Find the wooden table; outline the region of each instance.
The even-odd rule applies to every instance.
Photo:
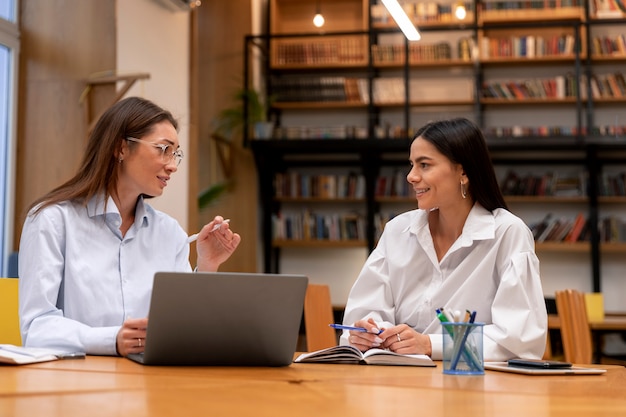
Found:
[[[626,367],[601,365],[609,370],[606,374],[593,376],[528,376],[489,371],[483,376],[465,376],[443,375],[440,362],[436,368],[346,365],[296,364],[280,368],[218,367],[145,367],[122,358],[88,356],[85,360],[68,360],[21,366],[0,366],[0,416],[96,417],[226,416],[280,417],[285,416],[396,416],[528,416],[626,416]]]

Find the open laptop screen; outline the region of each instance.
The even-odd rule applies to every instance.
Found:
[[[128,356],[131,359],[147,365],[193,365],[283,366],[291,364],[296,348],[308,278],[302,275],[250,273],[197,273],[159,272],[155,274],[144,354]]]

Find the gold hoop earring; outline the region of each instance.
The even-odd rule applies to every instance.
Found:
[[[466,199],[467,197],[467,192],[465,186],[466,185],[462,182],[460,183],[461,187],[461,194],[463,199]]]

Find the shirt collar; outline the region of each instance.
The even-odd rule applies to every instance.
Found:
[[[462,233],[460,237],[463,245],[471,244],[471,241],[493,239],[495,236],[495,221],[493,213],[482,207],[479,203],[475,203],[472,208],[465,222]],[[419,231],[428,227],[428,211],[418,209],[416,212],[417,214],[416,221],[411,224],[404,230],[414,234],[419,235]]]
[[[111,214],[120,216],[118,208],[111,196],[108,197],[105,212],[104,195],[98,194],[90,199],[87,205],[87,212],[89,217],[104,216]],[[147,225],[149,221],[149,216],[146,202],[145,204],[143,196],[140,196],[137,201],[135,213],[135,223],[139,223],[138,220],[141,219],[141,225]]]

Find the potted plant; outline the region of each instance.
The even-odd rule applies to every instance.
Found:
[[[238,104],[237,106],[223,109],[216,120],[216,133],[225,137],[231,137],[241,131],[246,124],[251,129],[252,135],[255,139],[267,139],[271,137],[273,132],[273,123],[268,118],[268,106],[271,102],[271,99],[264,101],[260,93],[254,89],[241,89],[235,93],[235,100]],[[247,105],[247,123],[246,123],[244,111]]]
[[[244,126],[248,126],[252,135],[255,139],[266,139],[271,138],[273,131],[273,123],[267,119],[268,109],[258,90],[241,88],[234,95],[235,106],[223,109],[213,123],[214,130],[211,136],[218,146],[218,154],[226,175],[226,180],[212,185],[200,191],[198,198],[198,205],[200,209],[206,208],[235,185],[230,177],[232,168],[228,152],[224,152],[223,147],[232,146],[233,137],[243,132]],[[244,108],[247,104],[247,115],[244,114]],[[271,100],[267,100],[267,104],[271,103]],[[247,116],[247,124],[245,122]]]

